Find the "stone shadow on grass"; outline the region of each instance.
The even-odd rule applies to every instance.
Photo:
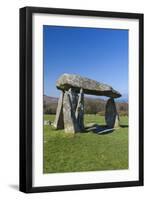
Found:
[[[87,125],[85,128],[85,132],[92,132],[98,134],[102,134],[102,135],[106,134],[110,134],[111,133],[115,130],[117,129],[115,128],[109,128],[109,127],[105,125],[91,124],[92,125]]]
[[[128,128],[130,126],[126,125],[120,125],[121,128]]]

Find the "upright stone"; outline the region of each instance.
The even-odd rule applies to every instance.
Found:
[[[118,91],[114,90],[111,86],[96,81],[88,78],[73,74],[64,74],[59,77],[59,78],[56,83],[56,87],[62,91],[62,94],[59,99],[58,104],[55,122],[54,125],[57,129],[63,129],[64,127],[65,132],[69,132],[73,133],[80,132],[85,129],[84,128],[84,93],[86,94],[110,97],[106,105],[105,119],[107,127],[110,128],[118,127],[119,125],[119,117],[114,100],[114,98],[119,98],[121,95]]]
[[[63,114],[63,99],[64,95],[63,91],[62,91],[59,98],[58,103],[57,110],[56,111],[56,115],[55,119],[54,124],[53,124],[56,129],[64,129]]]
[[[105,117],[106,125],[110,128],[118,127],[119,125],[119,118],[115,103],[113,98],[109,98],[111,99],[108,99],[106,106]]]
[[[75,115],[76,115],[76,118],[80,131],[84,130],[84,95],[83,90],[81,87],[80,92],[78,102]]]
[[[73,88],[70,88],[69,90],[69,94],[71,101],[72,108],[73,112],[76,112],[76,110],[78,102],[78,95]]]
[[[79,129],[75,115],[75,111],[74,113],[72,103],[71,97],[72,93],[71,95],[71,90],[67,91],[65,91],[63,101],[63,111],[64,125],[64,129],[66,133],[74,133],[79,132]]]

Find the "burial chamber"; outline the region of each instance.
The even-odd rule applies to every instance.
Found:
[[[61,94],[59,98],[58,103],[56,114],[56,117],[54,123],[54,127],[57,129],[64,129],[66,133],[67,132],[73,133],[86,131],[85,130],[84,123],[84,94],[103,96],[109,97],[109,98],[106,104],[105,118],[106,124],[106,128],[111,129],[119,125],[119,116],[116,107],[114,99],[117,98],[121,97],[121,94],[110,86],[106,84],[98,82],[95,80],[90,79],[86,77],[83,77],[79,75],[71,74],[64,74],[59,77],[59,78],[56,83],[56,85],[57,89],[61,90]]]

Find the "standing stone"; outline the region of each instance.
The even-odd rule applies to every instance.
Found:
[[[74,113],[72,103],[71,97],[72,93],[71,95],[71,90],[67,91],[65,91],[63,101],[63,113],[64,125],[64,129],[66,133],[74,133],[79,132],[79,129],[75,115],[75,111]]]
[[[73,88],[70,88],[69,91],[69,93],[71,101],[72,108],[73,112],[77,112],[76,111],[78,100],[78,95]]]
[[[107,102],[106,106],[105,119],[107,127],[111,129],[119,126],[119,117],[114,100],[114,98],[117,98],[121,96],[121,94],[110,86],[85,77],[82,77],[78,75],[72,74],[64,74],[59,77],[59,78],[56,83],[56,87],[62,91],[62,93],[59,99],[58,104],[56,115],[56,118],[54,124],[55,128],[59,129],[63,129],[64,127],[65,132],[69,132],[73,133],[80,132],[84,130],[84,93],[86,94],[111,97],[110,98]]]
[[[119,118],[115,103],[113,98],[109,98],[111,99],[108,99],[106,106],[105,118],[106,124],[108,127],[108,128],[112,128],[120,126],[119,125]]]
[[[57,129],[64,129],[63,114],[63,99],[64,95],[63,91],[62,91],[59,98],[58,103],[57,109],[56,112],[56,117],[54,123],[54,127]]]
[[[80,92],[78,102],[75,115],[76,117],[76,118],[80,131],[84,130],[84,95],[83,90],[81,87]]]

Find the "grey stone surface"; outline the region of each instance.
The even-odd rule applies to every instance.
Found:
[[[108,99],[106,106],[105,117],[106,125],[110,128],[118,127],[119,125],[119,118],[116,107],[115,103],[113,98],[109,98],[111,99]]]
[[[56,113],[56,119],[55,117],[54,127],[58,129],[63,129],[64,127],[65,132],[69,133],[73,133],[82,132],[83,130],[88,131],[92,131],[96,133],[103,133],[108,132],[112,129],[119,127],[119,116],[117,112],[116,107],[114,100],[114,98],[117,98],[121,96],[121,94],[115,90],[110,86],[96,81],[91,79],[72,74],[63,74],[57,81],[56,85],[58,89],[62,92],[58,101],[58,105]],[[105,116],[106,126],[100,126],[96,124],[88,127],[84,127],[84,93],[87,94],[103,96],[111,97],[107,100]]]
[[[82,88],[84,93],[87,94],[103,96],[111,97],[116,98],[120,97],[122,95],[117,91],[115,90],[110,86],[106,84],[101,83],[91,79],[84,77],[78,76],[80,75],[70,74],[64,74],[60,76],[56,83],[56,87],[61,90],[66,91],[67,91],[71,88],[74,88],[74,92],[75,90],[78,94],[79,93],[81,88]]]
[[[50,125],[49,122],[49,120],[44,120],[44,125]]]
[[[79,131],[83,131],[84,129],[84,95],[83,90],[81,87],[79,96],[76,110],[75,114],[79,129],[81,130]]]
[[[65,91],[63,101],[63,111],[64,127],[64,131],[67,133],[74,133],[79,132],[79,128],[76,120],[75,113],[72,107],[71,92],[72,91]]]
[[[55,120],[53,126],[57,129],[64,129],[63,114],[63,100],[64,94],[65,93],[61,92],[58,102],[58,106],[57,107]]]
[[[73,112],[76,112],[77,104],[78,104],[78,100],[79,96],[78,95],[72,87],[71,89],[70,87],[69,92],[71,103],[72,108]]]
[[[92,126],[87,128],[86,126],[85,131],[87,132],[91,132],[89,131],[96,132],[94,131],[98,132],[100,128],[99,125],[95,124],[97,125]]]

